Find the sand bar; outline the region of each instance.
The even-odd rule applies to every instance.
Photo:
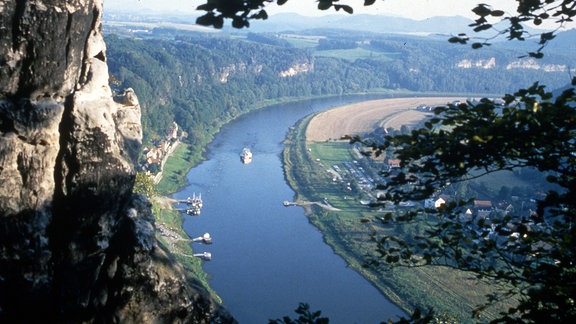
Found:
[[[372,131],[377,127],[400,129],[401,125],[414,126],[428,114],[415,109],[420,105],[436,106],[459,100],[466,100],[465,98],[451,97],[420,97],[416,98],[401,98],[374,100],[356,103],[331,109],[317,114],[310,122],[306,132],[306,141],[318,141],[337,140],[346,135],[354,135]]]

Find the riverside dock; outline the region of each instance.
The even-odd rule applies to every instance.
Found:
[[[183,200],[177,200],[178,203],[182,203],[186,204],[190,206],[189,208],[186,208],[186,212],[188,215],[199,216],[201,211],[202,206],[203,208],[203,203],[201,193],[197,195],[193,192],[193,196]]]

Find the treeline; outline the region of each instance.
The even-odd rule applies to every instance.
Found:
[[[350,44],[362,44],[363,50],[374,51],[374,57],[352,60],[322,56],[312,48],[295,48],[272,35],[251,34],[240,39],[198,33],[191,36],[178,36],[171,40],[149,39],[139,40],[108,35],[106,39],[110,73],[119,89],[132,87],[138,95],[143,111],[145,142],[151,142],[163,136],[174,120],[189,134],[187,140],[192,144],[206,143],[207,137],[225,122],[245,112],[259,102],[286,97],[303,97],[364,92],[376,89],[405,89],[415,91],[455,92],[464,93],[506,93],[526,84],[527,80],[539,80],[550,86],[557,86],[559,78],[557,73],[547,73],[532,69],[518,69],[510,70],[500,67],[494,69],[474,68],[465,69],[456,67],[456,62],[465,59],[478,60],[482,56],[495,56],[499,62],[516,59],[518,53],[498,52],[482,53],[448,44],[445,40],[427,40],[423,38],[391,36],[359,42],[351,37],[322,41],[321,47],[351,48]]]
[[[493,47],[480,50],[472,50],[467,46],[449,44],[443,36],[426,40],[422,37],[412,37],[390,36],[386,38],[373,39],[364,47],[378,53],[386,53],[395,60],[382,64],[378,64],[373,61],[367,64],[389,75],[392,87],[401,87],[416,91],[462,92],[471,93],[510,93],[530,84],[535,81],[540,81],[553,89],[569,83],[568,71],[547,71],[544,66],[559,67],[570,61],[568,53],[551,53],[543,60],[531,60],[525,57],[529,51],[534,51],[535,45],[530,43],[521,44],[511,48],[509,44],[499,44]],[[460,64],[468,61],[472,66],[465,68]],[[517,67],[517,63],[524,64],[523,68]]]
[[[259,102],[286,97],[304,97],[350,93],[376,88],[388,88],[388,79],[374,73],[366,74],[366,67],[359,65],[347,65],[344,61],[331,58],[315,58],[309,50],[273,46],[238,40],[214,38],[179,39],[175,41],[139,40],[110,36],[106,38],[110,72],[118,89],[132,87],[138,95],[143,111],[143,123],[145,131],[145,141],[151,141],[161,136],[174,120],[189,134],[188,139],[192,144],[205,142],[205,136],[226,121],[246,111]],[[293,75],[282,76],[281,72],[290,72],[292,68]]]
[[[280,78],[279,73],[298,63],[313,65],[314,61],[310,54],[303,51],[272,47],[245,42],[217,39],[197,39],[193,41],[180,40],[176,41],[138,40],[108,36],[106,40],[108,48],[108,61],[110,72],[119,88],[133,87],[139,97],[143,111],[143,123],[145,131],[145,141],[150,141],[162,135],[174,120],[189,134],[188,139],[192,144],[205,142],[205,136],[226,121],[244,112],[254,104],[263,100],[291,96],[323,94],[327,91],[319,87],[312,91],[299,76],[288,78]]]

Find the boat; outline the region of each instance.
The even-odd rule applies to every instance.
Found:
[[[191,207],[193,208],[188,208],[186,209],[186,213],[189,215],[195,216],[199,216],[201,212],[201,209],[198,207]]]
[[[186,213],[190,215],[194,215],[195,216],[200,215],[201,209],[203,207],[203,203],[201,195],[201,192],[198,196],[194,193],[193,192],[193,196],[187,198],[186,203],[192,207],[186,209]]]
[[[242,163],[247,164],[251,162],[252,160],[252,153],[249,148],[244,148],[240,156]]]

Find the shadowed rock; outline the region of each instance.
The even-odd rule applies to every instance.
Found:
[[[114,99],[108,83],[105,45],[101,31],[102,0],[81,0],[23,1],[0,2],[0,184],[0,322],[10,321],[25,322],[40,318],[45,322],[229,322],[233,321],[184,270],[156,240],[149,202],[144,197],[132,195],[135,172],[134,163],[140,149],[142,135],[139,100],[131,89]]]

